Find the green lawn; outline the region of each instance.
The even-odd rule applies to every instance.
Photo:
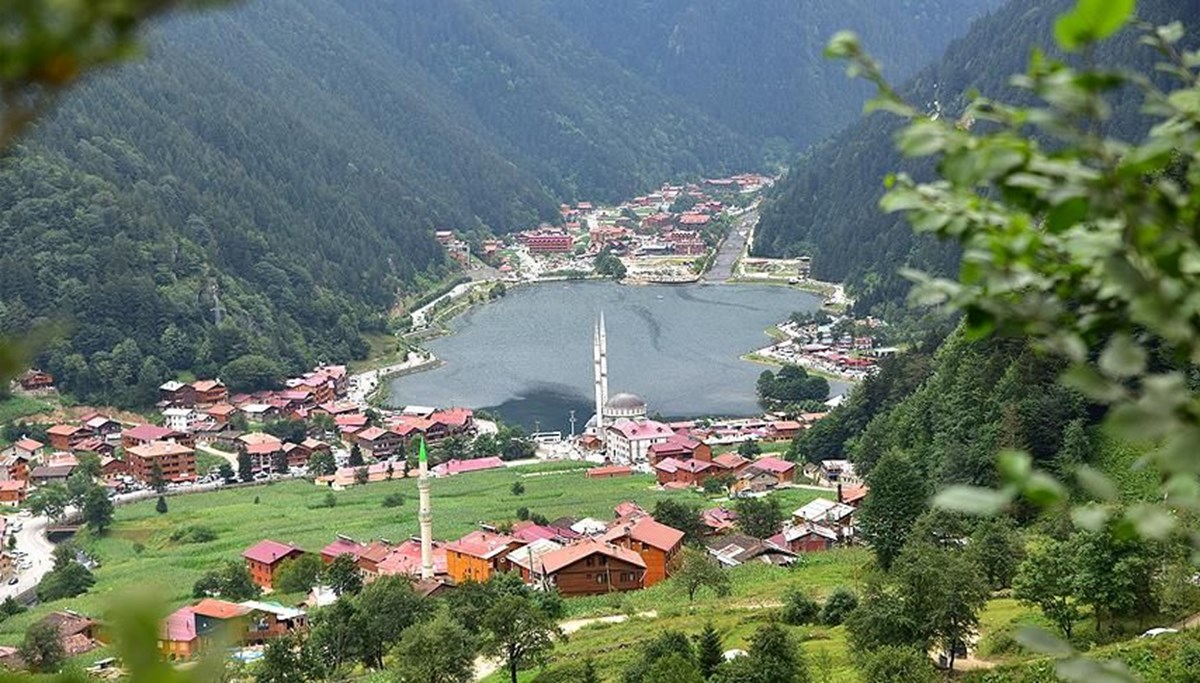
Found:
[[[53,406],[44,401],[24,396],[15,395],[0,401],[0,424],[6,424],[28,416],[53,410]]]
[[[168,498],[169,512],[158,516],[152,500],[118,508],[114,527],[101,539],[84,536],[81,540],[104,564],[96,571],[97,583],[89,594],[43,606],[0,624],[0,645],[18,642],[29,623],[52,609],[69,608],[92,614],[102,614],[106,605],[128,593],[154,591],[174,608],[189,600],[193,583],[206,571],[224,560],[238,559],[243,550],[264,537],[292,543],[317,551],[341,532],[360,539],[383,538],[395,540],[418,534],[416,479],[358,486],[336,494],[337,506],[331,509],[311,509],[329,490],[304,482],[287,482],[266,486]],[[433,481],[434,534],[439,538],[452,540],[474,529],[479,522],[513,520],[517,508],[524,507],[552,519],[562,516],[612,518],[614,505],[629,499],[649,508],[666,496],[703,504],[698,492],[658,492],[650,476],[590,480],[581,472],[552,472],[562,464],[548,464],[514,470],[474,473]],[[168,541],[172,530],[189,525],[203,525],[217,531],[218,539],[204,544],[180,545]],[[382,508],[384,496],[401,491],[406,500],[400,508]],[[525,484],[525,494],[515,497],[509,489],[518,478]]]

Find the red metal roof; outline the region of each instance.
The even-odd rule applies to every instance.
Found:
[[[294,554],[300,554],[304,551],[293,545],[280,543],[272,540],[263,540],[241,553],[244,558],[269,565],[287,558]]]
[[[593,539],[588,539],[546,554],[542,556],[540,569],[547,573],[553,573],[565,568],[593,555],[600,554],[623,561],[638,567],[645,568],[645,563],[638,554],[630,550],[608,543]]]
[[[621,522],[608,531],[602,538],[607,541],[612,541],[627,536],[632,539],[664,551],[669,551],[681,544],[685,534],[683,532],[658,522],[651,517],[647,516],[638,518],[630,522]]]

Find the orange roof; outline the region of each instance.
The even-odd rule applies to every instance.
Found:
[[[745,464],[750,463],[748,459],[736,453],[726,453],[713,458],[713,463],[726,469],[735,469]]]
[[[75,434],[81,430],[81,427],[73,425],[61,424],[57,424],[47,429],[47,434],[52,435],[70,436]]]
[[[220,403],[212,406],[205,410],[206,413],[212,415],[220,415],[227,416],[234,413],[238,410],[235,406],[225,403]]]
[[[849,504],[865,498],[869,491],[869,488],[865,485],[858,485],[844,488],[841,502]]]
[[[146,444],[135,446],[127,449],[127,453],[143,458],[154,458],[175,455],[187,455],[193,453],[193,449],[187,447],[177,443],[161,441],[153,441]]]
[[[631,522],[622,521],[617,524],[603,536],[603,540],[611,542],[617,539],[627,536],[632,539],[664,551],[669,551],[677,547],[682,541],[684,537],[684,532],[660,523],[648,516],[637,518]]]
[[[212,618],[224,620],[235,618],[246,614],[251,610],[240,605],[222,600],[210,598],[205,598],[192,607],[192,611],[196,614]]]
[[[26,482],[21,480],[0,480],[0,491],[20,491],[24,490],[26,486]]]
[[[26,451],[36,451],[41,449],[45,446],[41,442],[28,438],[23,438],[15,442],[15,446]]]
[[[262,455],[275,453],[282,449],[283,442],[275,436],[265,433],[251,432],[239,436],[238,440],[246,446],[247,453],[254,455]]]
[[[193,383],[194,389],[199,392],[208,392],[220,388],[224,388],[223,383],[219,380],[201,380]]]
[[[630,550],[594,539],[590,539],[544,554],[541,558],[541,568],[544,573],[553,573],[596,554],[602,554],[642,568],[646,567],[645,563],[638,554]]]

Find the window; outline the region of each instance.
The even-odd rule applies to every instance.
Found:
[[[605,567],[608,563],[608,559],[610,559],[606,556],[601,556],[600,559],[600,564]]]
[[[594,558],[589,556],[585,561],[585,565],[591,567],[589,566],[593,566],[594,562]]]
[[[599,584],[604,584],[607,578],[606,574],[596,574],[596,582]]]

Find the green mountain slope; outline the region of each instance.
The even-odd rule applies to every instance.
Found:
[[[749,169],[758,164],[760,141],[755,127],[731,127],[712,106],[719,96],[663,86],[652,73],[631,68],[582,32],[588,19],[551,12],[541,0],[411,0],[401,3],[368,3],[355,0],[254,0],[215,13],[178,17],[154,30],[146,59],[102,74],[69,96],[0,172],[0,333],[22,333],[43,319],[64,323],[66,333],[37,360],[80,400],[132,404],[148,401],[157,383],[179,372],[240,375],[261,383],[321,360],[342,361],[365,354],[362,333],[382,329],[382,311],[449,274],[450,265],[431,235],[437,229],[506,232],[557,218],[559,201],[624,198],[671,178]],[[799,33],[825,29],[778,3],[751,12],[756,23]],[[711,57],[668,65],[723,79],[725,41],[738,46],[735,34],[718,34],[709,42]],[[940,37],[967,12],[940,19],[911,8],[936,4],[908,3],[888,17],[933,22]],[[717,5],[694,5],[688,15],[720,25],[732,19]],[[768,62],[759,72],[791,70],[797,61]],[[609,11],[609,3],[592,3],[591,12]]]
[[[853,29],[876,48],[891,77],[903,80],[940,55],[950,40],[963,34],[972,19],[1001,4],[999,0],[846,0],[838,3],[806,0],[621,0],[613,3],[590,0],[542,0],[547,11],[555,14],[564,26],[584,37],[591,46],[673,95],[688,102],[734,130],[758,140],[778,139],[782,146],[806,147],[856,119],[869,90],[847,84],[840,68],[821,57],[828,38],[839,30]]]
[[[904,169],[918,177],[929,177],[930,166],[906,162],[894,151],[892,136],[900,122],[886,113],[868,116],[817,147],[796,163],[764,209],[754,245],[755,254],[780,256],[806,253],[813,256],[813,275],[822,279],[847,282],[865,310],[876,304],[901,302],[909,286],[895,273],[905,264],[944,273],[954,271],[958,251],[929,239],[916,239],[903,216],[885,216],[877,209],[886,174]],[[1055,17],[1073,4],[1067,0],[1015,0],[974,24],[968,34],[951,45],[941,60],[918,73],[903,90],[910,101],[946,116],[957,116],[965,104],[964,94],[975,88],[991,97],[1010,99],[1020,96],[1007,85],[1011,75],[1023,72],[1032,46],[1040,46],[1053,55],[1051,29]],[[1150,49],[1139,45],[1137,32],[1129,31],[1097,48],[1096,63],[1132,66],[1149,73],[1158,56]],[[1177,18],[1184,21],[1194,42],[1200,32],[1200,1],[1145,0],[1138,5],[1140,15],[1159,24]],[[1116,97],[1111,128],[1116,135],[1135,136],[1146,124],[1138,115],[1141,98],[1130,91]]]

